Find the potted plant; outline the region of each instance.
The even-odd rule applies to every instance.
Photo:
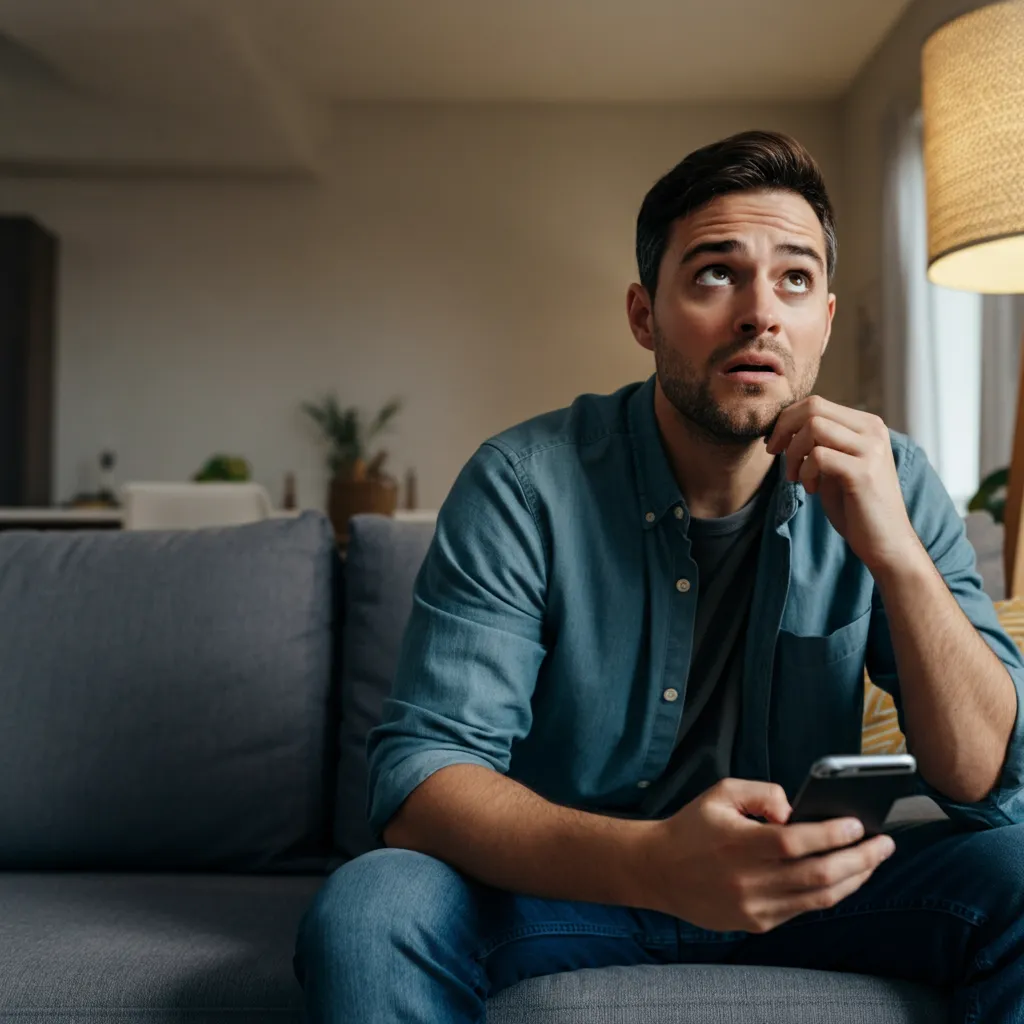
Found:
[[[243,457],[219,453],[210,457],[199,470],[192,476],[193,482],[229,482],[234,483],[251,481],[251,469],[247,460]]]
[[[368,423],[356,407],[342,408],[334,396],[328,396],[318,403],[304,402],[302,408],[320,429],[328,445],[328,466],[330,477],[328,496],[328,513],[340,544],[348,543],[348,522],[353,515],[372,512],[391,516],[397,507],[398,485],[396,480],[383,471],[388,453],[382,449],[371,453],[371,445],[378,435],[391,426],[401,407],[400,399],[389,401]]]
[[[1003,524],[1009,475],[1009,467],[1003,467],[992,472],[982,481],[977,492],[971,499],[968,505],[968,512],[981,511],[987,511],[996,523]]]

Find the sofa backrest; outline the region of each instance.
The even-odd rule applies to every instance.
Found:
[[[319,513],[231,528],[178,532],[0,533],[0,869],[102,869],[275,871],[320,870],[330,861],[329,810],[334,798],[332,653],[334,540],[330,524]]]
[[[334,830],[335,845],[346,858],[355,857],[377,846],[367,822],[367,785],[366,738],[370,729],[381,721],[382,705],[393,683],[402,637],[411,611],[414,582],[434,535],[433,521],[404,522],[377,515],[363,515],[352,518],[345,566],[343,652],[337,796]]]

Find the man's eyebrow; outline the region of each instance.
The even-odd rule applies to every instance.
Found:
[[[686,251],[680,260],[680,265],[686,264],[700,255],[705,253],[718,254],[727,254],[735,252],[745,252],[747,247],[741,242],[734,239],[727,239],[719,241],[711,241],[698,243]]]
[[[710,241],[698,243],[686,250],[680,260],[680,265],[684,265],[702,254],[718,254],[743,253],[747,251],[746,246],[740,241],[736,239],[726,239],[719,241]],[[775,251],[780,254],[809,258],[817,264],[823,273],[826,270],[823,258],[815,248],[794,243],[781,243],[775,247]]]
[[[812,247],[791,243],[784,243],[776,246],[776,252],[793,256],[802,256],[810,259],[817,263],[821,271],[825,272],[825,266],[824,261],[818,251]]]

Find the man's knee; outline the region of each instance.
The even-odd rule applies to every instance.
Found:
[[[387,848],[366,853],[338,869],[327,880],[304,915],[300,925],[295,966],[300,971],[313,960],[322,958],[329,962],[363,960],[374,962],[391,951],[415,944],[421,936],[449,934],[454,917],[467,915],[471,894],[466,879],[449,865],[428,855],[408,850]]]
[[[974,834],[965,854],[968,869],[976,872],[978,877],[1000,885],[1007,893],[1018,897],[1024,889],[1024,824],[1014,824]]]
[[[981,831],[961,833],[953,839],[947,853],[936,866],[940,874],[936,888],[939,893],[968,908],[988,924],[984,931],[1002,931],[1010,926],[1019,932],[1019,923],[1024,921],[1024,824],[1013,824]]]

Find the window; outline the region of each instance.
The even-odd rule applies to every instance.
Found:
[[[921,120],[919,113],[896,126],[890,135],[886,170],[883,275],[886,360],[886,418],[896,429],[903,429],[922,447],[962,514],[978,486],[981,421],[982,296],[935,286],[927,280],[927,228]]]

